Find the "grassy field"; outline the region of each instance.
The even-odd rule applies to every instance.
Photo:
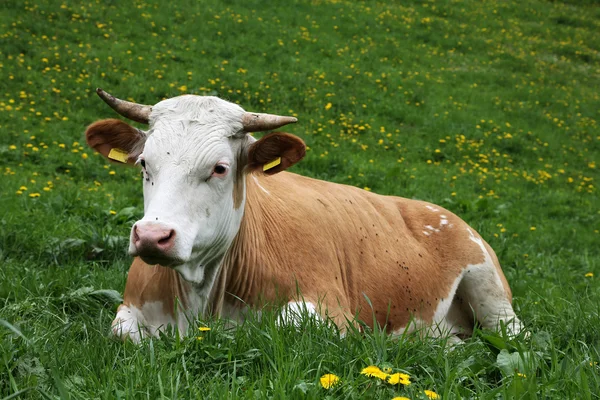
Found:
[[[332,398],[425,399],[427,389],[444,398],[536,398],[596,399],[600,397],[600,199],[598,195],[600,159],[600,7],[593,2],[439,0],[390,2],[320,1],[265,2],[256,0],[108,1],[4,0],[0,6],[0,155],[2,159],[0,197],[0,398]],[[94,95],[98,86],[118,96],[149,104],[184,93],[218,95],[252,111],[297,115],[299,123],[287,129],[308,143],[307,157],[292,171],[383,193],[431,201],[454,211],[482,234],[496,250],[512,288],[515,307],[532,337],[509,340],[501,334],[481,331],[451,352],[443,341],[405,337],[393,339],[377,331],[340,338],[335,331],[307,319],[299,331],[275,327],[273,314],[250,320],[239,329],[226,329],[219,320],[198,321],[213,328],[200,339],[167,337],[138,346],[111,340],[107,335],[131,260],[125,253],[131,223],[142,215],[141,181],[137,170],[110,165],[86,147],[83,132],[89,123],[116,115]],[[411,385],[394,385],[359,374],[369,364],[409,374]],[[336,374],[341,381],[327,391],[318,379],[326,373]]]

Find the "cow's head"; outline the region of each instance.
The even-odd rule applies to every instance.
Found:
[[[129,249],[130,255],[139,256],[149,264],[158,264],[175,268],[189,281],[202,283],[206,268],[213,267],[219,262],[232,242],[240,227],[245,205],[245,173],[257,170],[262,171],[264,165],[275,164],[264,173],[271,174],[279,172],[298,162],[305,155],[305,145],[301,139],[286,133],[271,133],[256,141],[248,132],[271,130],[287,124],[296,122],[296,118],[245,112],[241,107],[215,97],[186,95],[162,101],[153,106],[146,106],[119,100],[98,88],[100,97],[123,116],[136,121],[149,124],[149,130],[143,131],[119,120],[111,119],[96,122],[86,129],[87,144],[106,157],[141,167],[143,176],[144,217],[132,226]]]

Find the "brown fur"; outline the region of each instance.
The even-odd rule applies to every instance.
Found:
[[[133,305],[141,309],[146,302],[161,301],[163,304],[163,312],[168,315],[175,315],[175,301],[177,300],[183,310],[187,308],[187,295],[191,289],[191,285],[180,277],[178,273],[172,269],[158,265],[151,266],[145,263],[139,258],[135,258],[130,268],[127,279],[124,295],[124,305]]]

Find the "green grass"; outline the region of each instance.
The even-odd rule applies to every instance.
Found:
[[[0,398],[382,398],[424,398],[423,389],[434,390],[444,398],[599,398],[600,389],[600,201],[598,194],[600,159],[600,9],[595,2],[507,1],[296,1],[283,4],[253,0],[94,2],[6,0],[0,6],[0,155],[2,159],[0,200]],[[166,337],[137,346],[112,341],[107,334],[130,261],[125,253],[129,228],[143,212],[138,171],[111,165],[85,147],[83,133],[89,123],[116,115],[94,95],[99,86],[118,96],[149,104],[183,93],[215,94],[253,111],[297,115],[300,123],[288,128],[310,146],[306,158],[293,171],[386,194],[428,200],[455,211],[481,233],[497,252],[513,291],[515,308],[531,333],[531,340],[478,331],[474,338],[450,352],[444,342],[407,337],[392,339],[377,331],[340,338],[335,330],[307,320],[299,331],[276,327],[270,311],[259,322],[252,318],[239,329],[228,329],[217,320],[203,321],[213,328],[203,339]],[[412,385],[399,388],[359,374],[370,363],[411,374]],[[319,386],[319,377],[326,373],[338,374],[342,382],[328,391]]]

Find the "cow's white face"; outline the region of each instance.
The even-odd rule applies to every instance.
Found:
[[[161,102],[154,106],[150,121],[150,129],[142,153],[136,162],[142,167],[144,194],[144,217],[132,227],[129,253],[135,256],[139,255],[146,263],[177,267],[184,266],[181,271],[186,279],[194,281],[202,280],[202,268],[188,268],[191,261],[195,266],[210,265],[222,257],[237,233],[244,210],[244,185],[236,180],[245,163],[243,156],[254,139],[243,132],[241,121],[244,110],[237,106],[214,97],[183,96]]]
[[[149,120],[150,128],[146,133],[117,120],[104,120],[91,125],[86,132],[88,143],[105,156],[115,147],[126,150],[129,160],[142,168],[144,203],[144,217],[133,225],[130,238],[129,254],[139,256],[147,263],[173,267],[187,280],[199,283],[203,282],[207,273],[215,270],[237,234],[243,216],[245,201],[245,171],[256,169],[278,157],[282,157],[281,166],[273,169],[273,173],[284,169],[301,159],[304,154],[304,143],[292,135],[280,133],[271,134],[258,141],[246,133],[242,122],[245,112],[241,107],[215,97],[183,96],[163,101],[153,106]]]

